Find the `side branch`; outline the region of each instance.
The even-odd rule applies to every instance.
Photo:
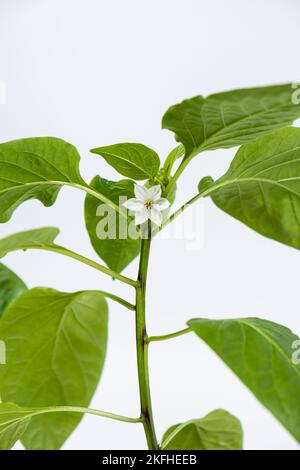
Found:
[[[29,245],[23,248],[24,250],[31,249],[36,249],[44,251],[48,251],[58,253],[71,258],[75,259],[80,262],[89,266],[111,277],[134,287],[138,287],[138,282],[134,280],[120,274],[98,263],[71,250],[65,248],[61,246],[54,244],[47,245]],[[10,251],[16,251],[15,249]]]
[[[139,418],[133,418],[120,415],[100,410],[89,408],[74,406],[53,406],[53,407],[30,409],[32,416],[35,416],[41,414],[57,412],[70,412],[74,413],[90,414],[111,419],[124,422],[131,423],[141,423],[143,419]]]
[[[170,339],[192,332],[192,329],[188,327],[188,328],[172,333],[165,335],[156,336],[152,336],[148,337],[146,341],[149,343],[151,342],[155,342],[162,341]]]

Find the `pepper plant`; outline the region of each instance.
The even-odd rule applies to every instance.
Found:
[[[193,318],[179,331],[160,336],[149,335],[146,323],[146,293],[148,265],[151,244],[157,232],[161,231],[186,209],[200,199],[210,197],[217,207],[266,237],[296,248],[300,249],[300,129],[291,125],[300,115],[300,106],[291,84],[236,90],[204,97],[197,96],[172,106],[163,116],[162,127],[173,132],[178,143],[162,164],[156,152],[139,143],[120,143],[91,150],[102,158],[125,178],[113,182],[97,175],[88,185],[79,173],[80,156],[74,146],[57,138],[27,138],[0,144],[0,223],[6,223],[20,204],[31,199],[39,199],[46,207],[53,205],[62,186],[66,185],[85,193],[85,223],[93,248],[102,262],[92,260],[54,242],[59,232],[55,227],[36,228],[0,239],[0,258],[16,250],[46,250],[72,258],[131,287],[135,300],[122,298],[114,293],[93,290],[68,293],[45,287],[27,289],[23,281],[2,264],[0,270],[0,340],[6,356],[0,368],[0,449],[9,449],[20,439],[26,449],[59,449],[79,423],[84,413],[88,413],[143,426],[149,449],[242,449],[243,435],[240,420],[224,410],[207,411],[208,415],[176,424],[168,429],[159,442],[156,433],[152,410],[147,348],[154,342],[167,340],[183,334],[195,334],[211,348],[291,434],[300,443],[300,391],[299,338],[286,327],[260,318],[223,319]],[[107,323],[108,311],[106,299],[119,303],[135,315],[137,364],[141,409],[139,417],[128,417],[88,407],[100,378],[104,363],[107,340]],[[189,162],[205,151],[232,147],[239,147],[227,172],[215,181],[210,177],[202,177],[193,197],[177,211],[172,211],[176,187]],[[136,280],[123,275],[123,270],[138,255],[139,265]],[[115,232],[104,238],[98,230],[107,223],[108,212],[115,221]],[[127,237],[123,235],[124,225],[128,232]]]

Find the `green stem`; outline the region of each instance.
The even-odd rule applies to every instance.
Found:
[[[119,280],[134,287],[137,287],[138,282],[120,274],[96,262],[77,253],[65,248],[55,244],[51,245],[28,245],[25,247],[23,247],[23,250],[31,249],[35,249],[54,252],[67,256],[83,263],[114,278]],[[10,251],[16,251],[15,249]]]
[[[98,292],[104,296],[105,297],[115,301],[116,302],[117,302],[125,307],[130,310],[135,311],[136,307],[135,306],[124,299],[120,297],[106,291],[103,291],[99,290],[96,292]]]
[[[78,189],[87,193],[94,197],[103,203],[111,207],[123,216],[126,217],[126,211],[120,210],[119,206],[103,195],[94,190],[82,180],[81,184],[65,181],[56,181],[52,180],[50,181],[39,181],[38,184],[42,186],[43,185],[49,185],[50,183],[57,186],[67,186]],[[22,185],[25,188],[29,188],[35,186],[37,182],[26,183]],[[13,186],[15,187],[10,187],[10,189],[14,188],[19,186]]]
[[[172,222],[186,209],[199,199],[207,195],[203,192],[204,193],[199,193],[193,197],[182,206],[176,211],[166,220],[162,223],[162,225],[155,230],[154,234],[158,233]]]
[[[120,415],[107,412],[100,410],[89,408],[73,406],[52,406],[54,407],[31,409],[32,413],[32,416],[48,413],[57,412],[66,412],[85,413],[112,419],[129,423],[137,423],[142,422],[142,418],[133,418]],[[28,413],[25,409],[24,414]]]
[[[165,194],[168,195],[171,191],[179,178],[190,161],[192,157],[192,155],[189,156],[184,158],[171,179],[166,189]]]
[[[86,183],[82,184],[71,183],[63,182],[54,182],[63,185],[69,186],[75,188],[76,188],[87,193],[99,200],[103,203],[113,208],[116,212],[121,214],[125,217],[126,217],[126,213],[125,212],[120,210],[119,206],[103,195],[94,190],[88,185]]]
[[[149,237],[142,239],[138,279],[139,285],[136,289],[136,337],[137,359],[141,409],[141,415],[143,422],[144,429],[149,449],[152,450],[158,449],[158,445],[156,437],[153,419],[149,379],[148,360],[148,348],[146,324],[145,304],[146,286],[147,275],[151,241],[150,229],[150,223],[148,227]]]
[[[156,336],[152,336],[147,338],[147,342],[149,343],[151,342],[162,341],[174,338],[188,333],[192,331],[191,328],[187,328],[176,332],[165,335]]]

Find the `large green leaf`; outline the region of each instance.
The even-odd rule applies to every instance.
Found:
[[[2,400],[30,408],[37,407],[70,405],[75,406],[88,406],[99,380],[104,362],[107,337],[107,305],[102,295],[94,291],[67,293],[45,288],[35,288],[19,296],[6,310],[0,322],[0,338],[6,343],[7,357],[7,364],[0,368],[0,388]],[[27,449],[58,449],[64,442],[80,421],[80,415],[69,413],[63,416],[55,413],[33,417],[21,439]]]
[[[175,425],[168,429],[162,440],[162,450],[241,450],[243,446],[243,431],[239,420],[225,410],[220,409],[211,412],[203,418],[190,420],[184,423]]]
[[[255,140],[259,135],[271,133],[275,129],[290,125],[296,118],[300,117],[300,105],[292,103],[292,94],[293,90],[291,84],[243,89],[210,95],[206,98],[199,96],[189,99],[173,106],[165,113],[162,123],[163,128],[169,129],[175,133],[176,140],[184,144],[187,156],[195,155],[201,151],[232,147]]]
[[[47,137],[45,138],[30,138],[18,140],[0,144],[0,222],[7,222],[16,208],[24,201],[35,198],[39,200],[46,206],[51,206],[55,201],[62,184],[86,186],[79,173],[79,155],[75,147],[60,139]]]
[[[23,281],[12,271],[4,265],[0,263],[0,318],[6,308],[11,302],[13,300],[26,290],[27,288]]]
[[[91,150],[91,152],[100,155],[113,167],[122,175],[137,180],[153,179],[158,172],[160,165],[160,159],[156,152],[142,144],[136,143],[121,143],[98,148]]]
[[[127,235],[129,223],[135,236],[135,232],[134,220],[129,216],[125,218],[118,214],[112,209],[103,204],[94,197],[87,195],[85,202],[85,217],[86,227],[93,247],[99,256],[105,261],[109,268],[117,272],[121,272],[139,253],[140,249],[140,237],[135,239]],[[122,204],[121,198],[130,198],[134,197],[134,183],[129,180],[122,180],[118,182],[113,182],[96,176],[90,184],[93,189],[102,194],[109,199],[116,205]],[[100,238],[103,234],[107,230],[107,238]],[[107,223],[112,229],[111,234],[108,230]],[[120,224],[122,224],[122,228],[120,234]]]
[[[214,183],[206,184],[200,184],[200,191],[202,186],[203,195],[210,195],[217,206],[263,235],[300,249],[300,128],[280,129],[272,135],[262,137],[255,143],[242,146],[237,153],[227,173]]]
[[[224,320],[192,319],[188,323],[194,332],[211,347],[253,393],[257,398],[283,425],[300,443],[300,366],[293,363],[292,358],[294,342],[299,338],[284,326],[265,320],[254,318],[241,318]]]

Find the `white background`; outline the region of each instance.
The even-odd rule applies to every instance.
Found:
[[[89,154],[89,148],[125,141],[141,142],[154,148],[163,158],[174,145],[172,133],[160,129],[161,116],[168,106],[188,97],[239,87],[299,80],[299,24],[300,6],[298,0],[206,0],[109,0],[0,0],[0,78],[7,84],[7,103],[0,106],[1,141],[24,137],[49,135],[63,138],[76,145],[82,155],[81,170],[85,179],[90,180],[96,173],[109,178],[117,178],[117,174],[99,157]],[[217,318],[247,316],[258,316],[280,322],[300,334],[299,277],[300,255],[298,251],[262,237],[220,211],[205,199],[204,228],[204,247],[200,250],[188,250],[185,242],[157,240],[154,244],[150,266],[148,304],[149,330],[151,334],[162,334],[183,328],[187,319],[197,316]],[[159,437],[172,424],[203,415],[216,408],[223,407],[237,415],[243,423],[246,449],[298,449],[296,442],[207,347],[195,337],[190,335],[151,345],[150,356],[154,413]],[[110,302],[110,338],[105,371],[92,403],[95,407],[127,415],[137,415],[139,411],[132,313]],[[122,293],[133,300],[132,288],[124,287],[87,267],[54,254],[32,252],[11,254],[5,260],[31,287],[41,285],[68,291],[98,288]],[[46,209],[38,202],[27,202],[16,211],[10,222],[0,227],[1,236],[21,230],[49,225],[61,228],[60,243],[96,259],[86,234],[82,217],[84,194],[70,189],[63,189],[54,207]],[[85,418],[66,444],[65,449],[129,449],[146,447],[141,425],[124,424],[90,416]],[[194,194],[200,177],[210,174],[216,177],[224,172],[235,150],[221,150],[196,157],[182,178],[178,199],[182,203]],[[137,265],[134,261],[125,272],[135,277]]]

